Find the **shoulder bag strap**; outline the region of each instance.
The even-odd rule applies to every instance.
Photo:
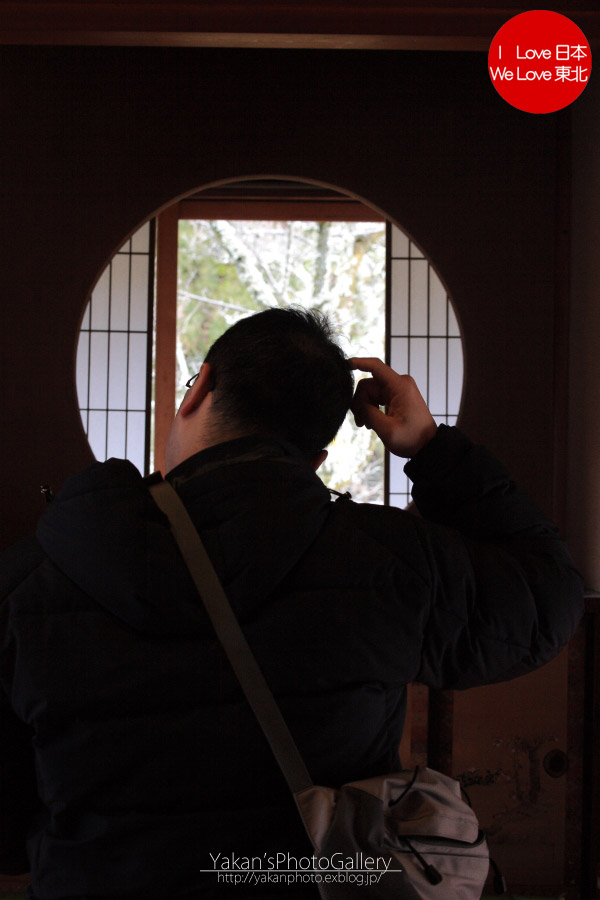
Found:
[[[165,480],[149,484],[149,489],[156,503],[169,520],[172,532],[190,572],[213,626],[245,695],[262,729],[291,790],[294,794],[313,785],[310,776],[271,692],[248,644],[199,535],[183,503],[170,483]]]

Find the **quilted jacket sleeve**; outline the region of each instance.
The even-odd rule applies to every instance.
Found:
[[[537,668],[552,659],[571,638],[583,613],[583,583],[557,530],[513,482],[499,462],[483,447],[474,446],[458,429],[441,426],[435,438],[404,468],[414,482],[413,497],[423,519],[417,523],[431,578],[431,603],[424,635],[420,670],[415,680],[440,688],[464,688],[509,679]]]
[[[0,873],[13,875],[29,872],[29,863],[26,850],[26,839],[33,815],[39,806],[31,729],[17,717],[10,703],[13,665],[17,650],[10,628],[10,594],[40,560],[41,552],[37,543],[30,537],[0,554]]]
[[[26,838],[32,812],[36,803],[35,794],[35,777],[31,736],[26,727],[19,721],[10,707],[4,692],[0,690],[0,733],[1,737],[0,758],[0,874],[21,874],[29,871],[29,863],[26,851]]]

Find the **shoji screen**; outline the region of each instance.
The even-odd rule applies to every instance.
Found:
[[[153,268],[154,258],[154,231],[152,223],[146,223],[119,249],[96,284],[83,317],[77,353],[76,378],[82,422],[92,450],[98,461],[113,456],[130,459],[143,474],[148,466],[151,389]]]
[[[389,299],[389,363],[396,371],[413,375],[437,423],[455,424],[459,412],[463,383],[463,355],[460,331],[450,298],[432,264],[398,227],[388,225],[388,240],[390,255],[388,295]],[[404,460],[390,455],[389,468],[389,503],[404,508],[410,500],[410,485],[403,471]]]

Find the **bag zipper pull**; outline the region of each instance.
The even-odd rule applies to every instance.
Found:
[[[410,851],[416,858],[421,865],[430,884],[435,885],[439,884],[443,880],[443,876],[439,872],[433,865],[427,863],[423,857],[412,845],[410,841],[407,838],[403,837],[401,839],[408,847]]]

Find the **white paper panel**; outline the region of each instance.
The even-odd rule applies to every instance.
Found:
[[[428,327],[427,317],[428,313],[427,299],[428,287],[428,264],[426,260],[415,260],[410,262],[410,335],[426,336]]]
[[[108,411],[108,441],[106,453],[106,458],[116,457],[121,459],[125,457],[126,447],[126,413],[118,411]]]
[[[446,415],[446,366],[447,365],[446,354],[447,342],[445,338],[431,338],[429,350],[429,389],[428,396],[429,408],[433,415]]]
[[[114,330],[128,330],[129,303],[129,282],[130,274],[129,269],[130,259],[129,255],[118,255],[113,258],[111,265],[111,310],[110,327]]]
[[[107,415],[105,411],[89,411],[88,441],[93,453],[96,458],[101,461],[105,460],[106,440],[106,425]]]
[[[397,494],[389,494],[389,505],[397,508],[404,509],[407,507],[411,500],[411,497],[409,493]]]
[[[415,244],[411,240],[410,245],[410,254],[411,258],[423,258],[423,254]]]
[[[143,331],[147,329],[148,311],[148,260],[147,256],[131,256],[131,289],[129,326],[131,330]]]
[[[76,360],[76,383],[80,406],[87,409],[88,397],[88,378],[89,356],[89,348],[90,336],[88,331],[81,331],[79,337]]]
[[[88,300],[82,320],[80,328],[82,330],[89,329],[90,325],[90,303]]]
[[[107,397],[108,357],[108,334],[104,332],[91,332],[91,339],[89,402],[90,408],[96,408],[105,409]]]
[[[135,232],[131,239],[131,248],[132,252],[141,253],[149,253],[150,223],[147,222]]]
[[[389,461],[389,470],[390,492],[399,493],[406,493],[409,489],[410,482],[403,470],[407,460],[390,454]]]
[[[391,267],[391,335],[408,335],[408,285],[409,265],[408,261],[398,260],[392,260]]]
[[[146,370],[147,338],[146,334],[130,333],[129,338],[129,359],[128,382],[128,400],[127,405],[128,409],[144,410],[146,406]]]
[[[390,342],[391,366],[394,370],[400,374],[408,374],[408,338],[392,338]]]
[[[107,268],[100,278],[92,294],[91,303],[91,329],[108,329],[109,325],[109,296],[110,276]]]
[[[450,336],[460,337],[460,331],[454,310],[451,304],[449,304],[448,317],[448,332]]]
[[[128,337],[126,333],[115,332],[111,334],[110,343],[110,349],[108,405],[110,409],[124,410],[127,406],[127,367]]]
[[[422,395],[427,399],[428,383],[428,370],[427,347],[428,341],[424,338],[410,338],[410,354],[409,373],[415,380]]]
[[[408,247],[409,241],[407,236],[396,226],[392,226],[392,236],[391,257],[408,257]]]
[[[463,382],[463,357],[461,344],[461,340],[458,338],[450,338],[448,342],[448,413],[456,415],[459,413]]]
[[[145,440],[145,421],[146,415],[142,412],[131,412],[127,414],[127,441],[126,452],[127,458],[137,467],[140,472],[144,472]]]
[[[447,314],[448,304],[446,291],[440,280],[434,270],[430,267],[429,277],[430,281],[429,286],[429,333],[433,336],[445,336],[447,327]]]

